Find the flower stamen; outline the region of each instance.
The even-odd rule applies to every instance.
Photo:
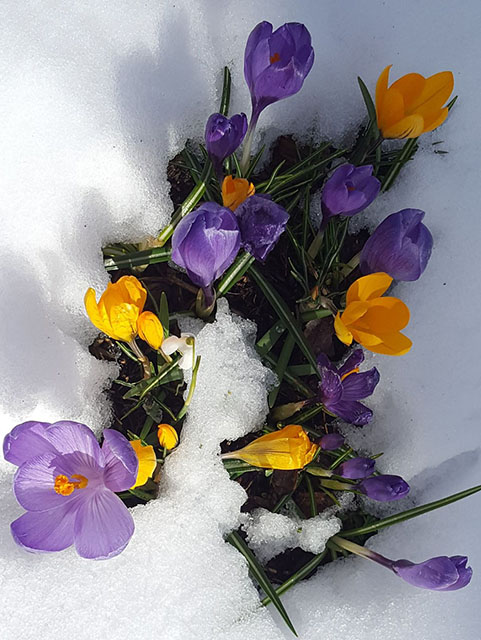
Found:
[[[69,480],[69,479],[66,475],[60,474],[55,477],[54,489],[57,494],[66,496],[71,494],[76,489],[82,489],[88,486],[88,479],[81,475],[73,474],[71,477],[78,480],[76,481]]]

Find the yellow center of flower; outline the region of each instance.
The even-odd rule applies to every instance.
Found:
[[[279,53],[275,52],[273,56],[270,57],[270,63],[272,64],[280,60],[280,56]]]
[[[81,475],[74,474],[70,477],[77,480],[71,480],[65,475],[61,474],[56,476],[54,485],[54,489],[56,493],[66,496],[71,494],[75,489],[82,489],[88,486],[88,479]]]
[[[353,373],[359,373],[359,367],[357,367],[352,370],[346,373],[341,376],[341,381],[342,381],[346,378]]]

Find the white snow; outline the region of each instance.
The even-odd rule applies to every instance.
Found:
[[[384,66],[394,62],[393,78],[414,70],[426,75],[452,68],[460,99],[444,127],[424,137],[421,151],[389,193],[378,200],[365,216],[372,222],[405,207],[422,208],[435,240],[435,251],[421,281],[397,286],[395,293],[411,307],[412,319],[407,331],[415,346],[404,358],[373,357],[382,380],[370,403],[377,417],[370,426],[349,435],[350,442],[385,454],[378,467],[406,476],[418,501],[434,499],[480,482],[478,323],[481,311],[478,265],[480,227],[479,208],[479,74],[481,5],[475,0],[457,4],[444,0],[347,2],[306,0],[302,3],[177,0],[167,3],[114,1],[69,3],[3,0],[0,117],[2,239],[0,253],[0,316],[2,328],[0,406],[2,435],[23,419],[80,419],[99,431],[110,422],[102,392],[115,372],[115,366],[95,361],[86,348],[96,332],[84,315],[82,299],[88,285],[101,289],[108,280],[102,267],[100,247],[110,241],[139,239],[167,222],[171,209],[165,172],[167,159],[180,149],[187,137],[201,135],[206,118],[219,104],[221,66],[229,64],[233,73],[233,111],[248,110],[248,94],[242,80],[242,53],[248,33],[263,18],[277,26],[290,19],[305,22],[313,36],[317,60],[301,94],[266,109],[259,125],[267,142],[283,131],[349,140],[365,113],[355,77],[360,74],[371,89]],[[32,556],[15,547],[7,525],[21,512],[11,493],[13,467],[0,464],[0,626],[2,640],[78,638],[117,640],[125,638],[214,640],[291,637],[271,610],[260,609],[242,558],[221,537],[238,523],[243,491],[229,480],[215,456],[219,442],[259,426],[265,411],[265,372],[242,337],[250,325],[234,323],[223,310],[218,323],[203,329],[198,341],[204,356],[197,390],[182,442],[167,466],[161,499],[134,511],[136,533],[123,555],[104,563],[83,562],[70,551],[55,555]],[[381,568],[356,558],[330,565],[282,597],[302,640],[440,640],[478,640],[480,624],[479,495],[385,532],[369,541],[372,547],[388,555],[419,561],[435,555],[467,554],[476,573],[470,587],[455,593],[430,593],[409,587]],[[448,155],[432,154],[440,146]]]

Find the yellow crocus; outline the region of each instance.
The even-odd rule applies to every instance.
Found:
[[[158,438],[160,446],[165,448],[169,450],[174,449],[178,442],[178,436],[177,432],[171,425],[167,424],[158,424]]]
[[[255,190],[254,185],[245,179],[239,178],[233,178],[231,174],[224,178],[222,185],[222,193],[223,205],[233,211],[249,197],[255,194]]]
[[[154,472],[157,464],[156,455],[152,446],[148,445],[142,445],[142,442],[138,439],[130,441],[130,444],[136,453],[139,463],[138,472],[135,484],[130,488],[133,488],[144,485]]]
[[[408,352],[412,345],[412,341],[400,332],[409,322],[410,312],[405,303],[395,297],[381,297],[392,283],[392,278],[384,272],[378,272],[359,278],[348,288],[346,300],[346,307],[343,313],[338,312],[334,322],[334,326],[337,336],[344,344],[349,345],[355,340],[369,350],[376,353],[395,356],[402,355]]]
[[[440,126],[448,116],[448,110],[445,104],[453,91],[454,79],[452,72],[444,71],[425,78],[421,74],[411,73],[403,76],[388,87],[391,64],[384,69],[379,78],[376,87],[376,110],[378,127],[384,138],[415,138]]]
[[[137,322],[146,301],[147,292],[138,279],[133,276],[124,276],[114,283],[108,283],[107,288],[102,294],[98,302],[96,300],[96,294],[93,288],[89,288],[84,299],[86,311],[91,321],[98,329],[113,339],[131,343],[137,334]]]
[[[137,324],[138,334],[140,338],[149,344],[149,346],[155,350],[159,350],[162,344],[164,336],[164,332],[162,324],[157,316],[153,313],[149,311],[145,311],[139,316]]]
[[[290,470],[301,469],[311,462],[319,447],[311,442],[307,434],[300,425],[289,425],[279,430],[262,436],[239,450],[223,454],[222,459],[240,459],[254,466],[270,469]]]

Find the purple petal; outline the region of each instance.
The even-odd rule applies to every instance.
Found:
[[[32,457],[45,453],[52,453],[56,452],[55,447],[45,438],[46,430],[50,423],[32,421],[28,421],[14,427],[10,433],[6,435],[3,444],[3,451],[5,460],[19,466]]]
[[[342,385],[340,377],[338,374],[330,369],[321,368],[320,371],[322,378],[321,382],[319,385],[319,394],[320,400],[330,411],[329,407],[335,405],[342,395]]]
[[[357,368],[364,360],[364,354],[362,349],[355,349],[345,361],[343,365],[338,369],[338,373],[341,377]]]
[[[379,381],[380,377],[378,370],[375,367],[365,372],[357,373],[353,373],[347,376],[342,382],[343,393],[342,394],[342,400],[348,400],[346,401],[364,399],[372,394]]]
[[[30,551],[39,552],[49,552],[60,551],[72,545],[74,537],[73,531],[76,514],[79,503],[78,501],[66,502],[63,506],[45,511],[29,511],[25,513],[11,524],[11,532],[16,543]]]
[[[380,475],[365,479],[357,485],[357,489],[368,497],[375,500],[383,502],[398,500],[404,497],[409,493],[410,487],[401,477],[393,475]]]
[[[345,438],[341,435],[337,433],[331,433],[323,436],[320,441],[320,445],[323,450],[333,450],[337,449],[343,445]]]
[[[357,426],[363,426],[371,421],[373,414],[372,410],[361,403],[357,401],[341,398],[341,400],[326,407],[329,411],[343,420],[348,423]]]
[[[457,590],[466,586],[471,580],[473,572],[471,567],[465,567],[468,560],[467,556],[451,556],[449,559],[455,566],[458,573],[458,578],[456,582],[450,585],[438,590],[447,591]]]
[[[375,461],[370,458],[362,457],[357,457],[345,461],[336,469],[335,473],[345,478],[352,479],[363,479],[373,474],[375,467]]]
[[[59,421],[49,426],[46,433],[46,437],[59,453],[73,453],[82,452],[94,459],[99,466],[104,466],[104,458],[97,440],[91,429],[84,424],[71,421]]]
[[[81,557],[93,559],[106,559],[119,554],[127,545],[134,532],[134,522],[130,512],[120,499],[110,490],[105,488],[96,492],[83,502],[77,513],[74,526],[74,538],[76,550]]]
[[[105,458],[105,465],[104,480],[105,486],[115,492],[127,490],[135,484],[139,464],[138,459],[133,448],[125,437],[120,433],[111,429],[107,429],[103,431],[104,439],[102,447]]]
[[[317,364],[319,369],[324,368],[336,372],[336,370],[334,366],[330,361],[328,357],[325,353],[322,352],[318,354],[317,359]]]
[[[394,572],[405,581],[414,586],[434,590],[445,590],[451,586],[456,584],[459,576],[455,564],[446,556],[434,557],[422,563],[415,564],[407,560],[399,560],[394,562],[392,566]]]
[[[254,80],[270,62],[269,55],[270,53],[268,39],[271,36],[273,28],[272,24],[264,20],[256,26],[250,34],[246,45],[244,63],[244,75],[247,84],[252,94],[254,84]]]
[[[258,260],[263,262],[274,247],[285,228],[290,215],[283,207],[264,197],[255,195],[248,198],[234,211],[240,228],[242,246]]]

